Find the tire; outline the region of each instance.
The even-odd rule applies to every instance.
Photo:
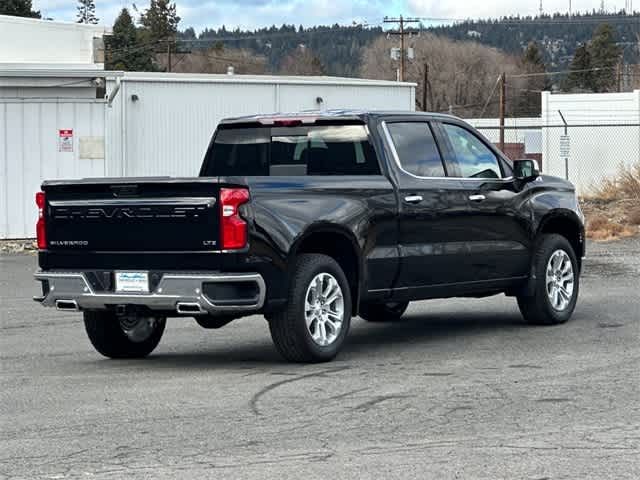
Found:
[[[303,254],[296,259],[290,283],[290,288],[287,305],[283,309],[271,314],[267,318],[272,339],[278,351],[287,361],[311,363],[330,361],[337,355],[344,343],[349,329],[352,309],[350,291],[346,276],[335,260],[328,256],[317,254]],[[307,297],[313,300],[315,293],[318,289],[315,285],[319,276],[321,280],[322,290],[327,290],[331,284],[334,290],[328,292],[328,297],[337,296],[334,281],[339,287],[341,298],[325,304],[322,299],[331,300],[322,294],[309,304],[315,306],[311,309],[304,309]],[[340,324],[334,315],[342,306],[342,320]],[[320,317],[330,319],[334,329],[330,326],[329,321],[320,319]],[[322,332],[328,344],[322,344]],[[308,326],[308,319],[314,316],[315,320],[311,320]]]
[[[561,235],[553,234],[545,234],[540,237],[534,253],[532,269],[534,283],[532,295],[519,295],[517,299],[520,310],[526,322],[533,325],[553,325],[565,323],[571,316],[575,308],[579,293],[579,268],[575,252],[567,239]],[[571,272],[573,283],[571,290],[567,281],[568,275],[561,272],[570,262]],[[559,266],[555,268],[549,263],[555,254],[554,261]],[[550,272],[557,272],[548,279],[547,274],[548,267]],[[557,295],[553,295],[555,285],[561,285],[562,288],[555,287]]]
[[[390,302],[388,303],[366,303],[362,304],[359,313],[360,317],[369,322],[395,322],[399,321],[406,310],[408,308],[409,302]]]
[[[148,329],[142,337],[127,334],[120,318],[114,312],[92,311],[86,311],[84,317],[85,329],[92,344],[99,353],[106,357],[116,359],[139,358],[146,357],[156,348],[163,334],[166,322],[165,318],[138,317],[132,316],[127,317],[127,321],[146,320],[150,323]]]

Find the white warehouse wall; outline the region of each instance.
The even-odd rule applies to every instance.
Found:
[[[88,137],[99,143],[104,140],[104,101],[92,100],[0,99],[0,238],[31,238],[35,236],[35,225],[37,214],[34,197],[44,179],[100,177],[105,175],[104,158],[81,158],[80,141]],[[59,146],[59,129],[73,129],[73,152],[61,152]],[[91,157],[101,156],[99,150],[92,152]]]
[[[323,77],[288,77],[126,73],[121,80],[121,87],[107,113],[107,176],[196,176],[212,135],[220,120],[227,117],[318,109],[317,98],[323,98],[322,108],[414,110],[415,98],[415,84]],[[116,80],[108,81],[108,94],[116,87]]]

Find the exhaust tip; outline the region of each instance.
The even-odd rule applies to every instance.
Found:
[[[78,303],[74,300],[56,300],[55,305],[57,310],[66,311],[79,311]]]
[[[199,303],[178,302],[176,305],[176,309],[177,313],[181,314],[190,315],[194,315],[205,314],[206,312]]]

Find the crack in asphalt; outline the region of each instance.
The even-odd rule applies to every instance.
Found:
[[[368,388],[362,388],[360,389],[356,389],[345,393],[330,397],[329,399],[332,400],[336,400],[348,397],[349,396],[368,390]]]
[[[249,406],[252,412],[257,416],[262,415],[258,407],[259,400],[266,394],[284,385],[310,378],[324,376],[328,374],[346,370],[352,367],[348,366],[341,367],[337,367],[323,370],[299,376],[293,378],[289,378],[267,385],[255,394],[253,396],[249,402]]]
[[[393,399],[400,399],[409,397],[409,395],[392,394],[386,395],[377,396],[369,400],[354,407],[353,410],[364,411],[368,411],[374,406],[382,402]]]

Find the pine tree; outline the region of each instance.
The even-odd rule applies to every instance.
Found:
[[[142,71],[153,71],[152,53],[152,49],[143,39],[140,31],[136,27],[128,10],[124,7],[114,23],[112,35],[105,37],[106,59],[106,69],[111,70]]]
[[[587,46],[583,44],[577,47],[570,68],[570,72],[565,82],[564,89],[568,91],[593,91],[594,87],[593,74],[592,70],[593,66],[591,58],[591,55]]]
[[[616,83],[616,67],[619,61],[622,52],[620,47],[616,43],[615,32],[612,26],[606,23],[598,26],[588,47],[591,59],[592,67],[600,69],[593,72],[593,88],[595,92],[606,92],[614,90]]]
[[[151,0],[149,8],[141,15],[140,22],[148,30],[151,40],[156,42],[171,39],[176,35],[177,29],[180,19],[176,12],[176,5],[168,0]]]
[[[78,0],[77,11],[77,23],[93,24],[97,24],[99,20],[95,15],[95,5],[94,0]]]
[[[552,86],[546,74],[546,67],[539,46],[534,42],[530,42],[527,47],[520,61],[522,72],[530,76],[524,77],[526,80],[525,87],[519,97],[518,108],[522,114],[528,116],[539,115],[541,110],[541,91],[550,90]]]
[[[32,0],[2,0],[0,3],[0,14],[5,15],[16,16],[20,17],[41,18],[40,12],[32,10]]]

